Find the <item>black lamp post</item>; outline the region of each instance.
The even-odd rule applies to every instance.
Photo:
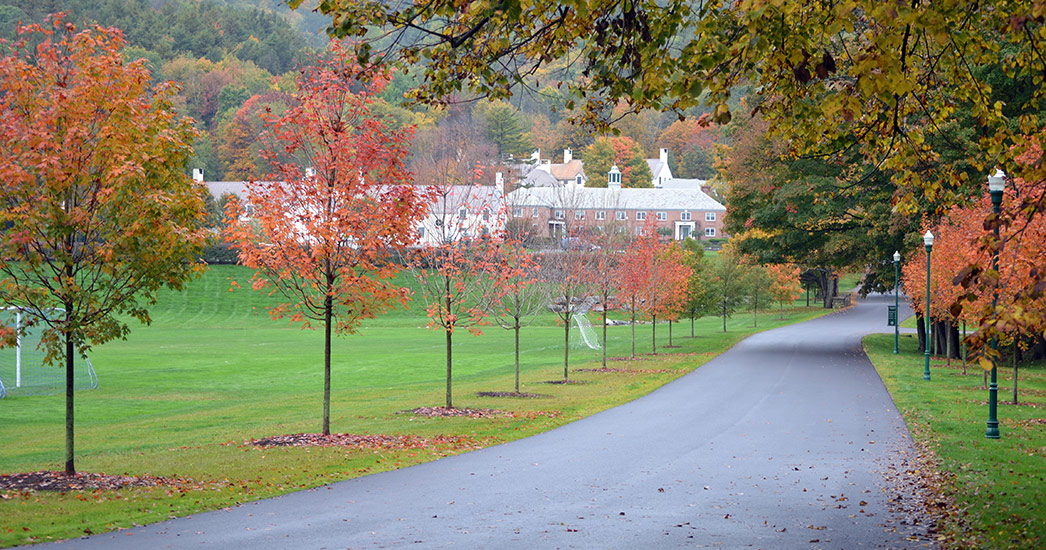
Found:
[[[927,381],[931,380],[930,369],[930,340],[931,336],[930,307],[930,260],[934,238],[934,236],[931,231],[927,231],[924,237],[924,242],[927,255],[927,267],[925,315],[924,323],[926,336],[926,340],[924,348],[924,368],[923,379]]]
[[[898,294],[898,275],[899,263],[901,256],[899,251],[895,251],[893,256],[895,272],[895,300],[894,311],[896,316],[894,321],[895,331],[894,347],[893,351],[894,355],[899,353],[898,345],[899,333],[899,314],[898,307],[899,303]]]
[[[992,356],[992,367],[990,371],[989,398],[989,415],[985,437],[991,439],[997,439],[1001,438],[997,416],[997,392],[998,394],[996,361],[997,347],[997,339],[993,336],[991,340]],[[997,168],[995,173],[988,178],[988,183],[993,211],[997,218],[999,213],[1003,194],[1005,187],[1005,173]],[[993,254],[993,268],[998,278],[999,245],[995,246]],[[998,294],[998,281],[993,292],[993,300],[992,305],[994,310],[997,304]],[[997,222],[994,227],[994,236],[997,244],[999,240],[999,226]]]

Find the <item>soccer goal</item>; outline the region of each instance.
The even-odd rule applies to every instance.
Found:
[[[40,345],[41,326],[42,320],[36,318],[34,314],[17,307],[7,307],[0,310],[0,323],[16,331],[16,346],[0,349],[0,399],[9,396],[48,395],[62,392],[65,388],[64,360],[61,366],[44,364],[45,354]],[[98,387],[98,381],[91,362],[86,357],[76,357],[74,364],[74,390],[94,389]],[[53,309],[48,311],[48,315],[61,315],[65,310]]]
[[[585,313],[576,314],[572,316],[579,333],[580,339],[574,339],[575,343],[579,340],[587,347],[594,350],[602,349],[598,336],[592,326],[590,321]]]

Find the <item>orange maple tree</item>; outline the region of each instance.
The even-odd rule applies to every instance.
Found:
[[[671,335],[671,323],[677,319],[687,298],[688,284],[693,271],[686,257],[686,253],[683,248],[675,243],[667,245],[661,243],[657,240],[654,245],[653,253],[654,259],[646,287],[643,292],[643,299],[641,306],[645,316],[651,320],[652,330],[652,350],[656,355],[656,329],[658,318],[668,320]]]
[[[631,335],[631,357],[635,359],[635,328],[636,322],[643,312],[643,302],[646,298],[648,289],[650,288],[656,261],[659,238],[653,221],[648,221],[641,233],[631,240],[625,249],[625,253],[616,270],[616,277],[619,282],[619,293],[616,302],[618,308],[627,311],[630,317]]]
[[[491,261],[487,269],[486,290],[484,294],[492,298],[488,302],[488,314],[493,321],[503,328],[514,332],[515,383],[514,388],[515,393],[520,393],[520,331],[524,326],[528,326],[545,306],[545,295],[537,280],[539,265],[538,260],[517,241],[508,239],[494,243],[490,253]]]
[[[780,318],[784,319],[783,310],[785,302],[792,302],[797,299],[802,295],[802,287],[800,281],[800,267],[789,264],[772,264],[766,266],[765,269],[769,279],[769,284],[768,292],[773,300],[777,300],[780,305]]]
[[[190,120],[178,116],[173,106],[174,91],[168,82],[150,88],[151,77],[144,61],[124,62],[120,51],[125,42],[120,30],[95,27],[79,31],[60,14],[49,17],[49,25],[21,26],[6,56],[0,58],[0,172],[2,176],[0,226],[0,300],[29,312],[43,325],[42,340],[48,362],[64,362],[66,378],[66,423],[65,472],[74,474],[74,353],[85,354],[91,346],[128,335],[127,317],[149,322],[147,308],[161,287],[179,288],[205,267],[196,261],[206,242],[204,198],[206,190],[193,184],[183,171],[195,134]]]
[[[253,287],[281,295],[288,300],[269,309],[274,320],[287,316],[306,327],[317,321],[325,331],[322,434],[330,435],[331,330],[346,334],[356,333],[361,322],[407,300],[407,293],[390,282],[398,270],[390,257],[414,242],[416,224],[425,210],[425,200],[410,183],[410,176],[403,163],[412,129],[390,127],[369,108],[389,80],[387,75],[358,66],[351,50],[335,41],[315,65],[300,72],[294,104],[280,116],[267,115],[264,155],[273,169],[267,180],[247,182],[251,216],[245,206],[234,201],[227,210],[229,226],[225,237],[240,250],[240,263],[257,271],[252,279]]]

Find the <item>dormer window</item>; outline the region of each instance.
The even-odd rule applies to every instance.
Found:
[[[458,209],[458,216],[460,220],[466,220],[467,218],[467,209],[463,207],[462,207]]]
[[[583,183],[582,177],[579,173],[576,177],[576,185],[581,186]]]

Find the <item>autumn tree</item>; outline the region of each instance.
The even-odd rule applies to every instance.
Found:
[[[571,328],[579,311],[587,311],[592,304],[589,295],[591,290],[590,283],[586,276],[592,258],[588,252],[576,250],[565,250],[547,253],[543,257],[542,278],[545,283],[547,306],[557,317],[557,321],[564,329],[564,380],[569,379],[569,356]]]
[[[419,137],[422,144],[412,161],[416,180],[429,198],[428,214],[423,223],[419,246],[411,252],[410,267],[421,289],[421,297],[425,304],[430,329],[444,331],[445,340],[446,408],[453,408],[452,380],[453,376],[453,336],[456,331],[465,330],[475,335],[480,335],[493,297],[484,281],[496,257],[492,256],[503,228],[496,225],[504,205],[492,186],[479,186],[484,174],[481,161],[489,150],[477,146],[473,127],[463,123],[453,122],[426,132]]]
[[[179,288],[203,269],[196,260],[207,239],[203,195],[207,191],[193,184],[183,171],[195,136],[191,121],[178,116],[172,106],[173,87],[168,83],[150,87],[151,77],[143,62],[124,63],[119,52],[125,43],[121,31],[96,27],[80,31],[57,14],[45,26],[23,26],[0,63],[0,167],[4,182],[0,192],[5,207],[0,214],[0,300],[32,313],[42,324],[42,341],[48,362],[64,364],[66,375],[65,473],[74,475],[74,358],[98,344],[128,336],[128,318],[149,323],[147,306],[154,302],[161,287]]]
[[[695,337],[695,319],[710,312],[715,312],[714,304],[710,297],[707,264],[704,260],[704,248],[698,241],[688,237],[681,245],[686,252],[686,261],[691,269],[691,275],[688,281],[686,299],[681,307],[683,311],[691,321],[691,338]]]
[[[628,243],[615,273],[618,284],[618,308],[628,312],[631,326],[631,357],[635,359],[635,326],[643,311],[643,303],[654,278],[658,239],[653,222],[649,220],[642,232]]]
[[[631,188],[651,187],[652,174],[640,147],[629,137],[600,137],[582,151],[582,157],[590,171],[585,172],[590,174],[592,179],[589,186],[597,187],[607,187],[606,175],[613,165],[617,165],[622,173],[622,187]]]
[[[609,225],[596,235],[592,242],[599,247],[592,252],[592,259],[586,266],[585,277],[593,294],[597,297],[601,308],[602,326],[602,367],[606,369],[607,329],[607,317],[608,311],[616,306],[617,295],[620,284],[619,274],[620,256],[624,242],[624,228]]]
[[[652,331],[652,350],[656,355],[656,326],[659,317],[669,321],[669,330],[671,334],[671,323],[676,320],[682,307],[686,300],[687,285],[692,273],[685,250],[675,243],[665,245],[658,243],[654,249],[654,261],[641,306],[645,315],[651,319]],[[671,335],[669,340],[671,346]]]
[[[716,304],[717,313],[722,319],[723,332],[727,332],[727,319],[739,308],[744,305],[748,292],[748,269],[742,257],[729,242],[716,257],[709,258],[709,266],[707,270],[709,278],[709,291]]]
[[[770,298],[779,302],[780,306],[780,319],[784,319],[783,309],[785,302],[793,302],[801,296],[802,292],[800,281],[800,271],[798,266],[783,264],[772,264],[765,267],[769,281],[767,292]]]
[[[269,310],[274,318],[287,317],[308,327],[317,322],[324,330],[322,435],[330,435],[331,345],[332,333],[355,334],[362,321],[406,301],[406,294],[390,281],[398,270],[389,257],[412,243],[425,202],[410,182],[404,162],[411,129],[389,127],[371,114],[369,107],[387,81],[387,75],[357,65],[351,50],[335,42],[316,64],[300,72],[294,105],[280,116],[266,116],[266,145],[263,155],[273,166],[267,182],[250,181],[247,185],[253,217],[245,217],[242,205],[234,204],[228,211],[227,239],[240,249],[240,263],[257,271],[252,280],[255,289],[269,288],[287,300]]]
[[[510,330],[514,332],[515,393],[520,394],[520,332],[522,328],[530,325],[546,305],[546,294],[538,279],[540,262],[517,241],[507,240],[492,243],[491,257],[483,286],[485,287],[484,295],[491,297],[485,302],[488,317],[505,330]]]

